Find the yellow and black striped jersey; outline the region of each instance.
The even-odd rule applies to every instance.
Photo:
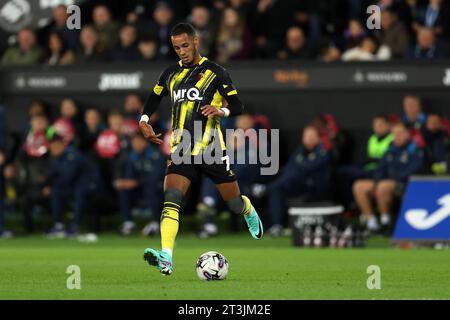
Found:
[[[153,93],[161,97],[169,94],[172,106],[171,121],[173,132],[170,143],[171,153],[175,151],[182,138],[181,130],[188,130],[191,135],[191,151],[192,155],[196,155],[207,148],[213,143],[220,143],[221,150],[226,150],[225,141],[220,126],[220,117],[207,118],[201,114],[201,107],[205,105],[211,105],[221,109],[223,98],[228,101],[237,97],[237,92],[227,71],[221,66],[203,57],[198,64],[189,67],[185,66],[179,61],[176,65],[172,65],[162,72],[157,83],[153,89]],[[201,136],[194,137],[194,122],[198,120],[201,124]],[[232,115],[238,114],[243,110],[239,110]]]

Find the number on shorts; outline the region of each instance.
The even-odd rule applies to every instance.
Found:
[[[227,155],[221,158],[222,161],[225,160],[226,166],[226,171],[229,171],[230,169],[230,160],[229,155]]]

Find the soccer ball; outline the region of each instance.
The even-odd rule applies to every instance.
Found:
[[[228,261],[223,255],[218,252],[214,251],[210,251],[202,254],[197,260],[196,269],[198,277],[202,280],[221,280],[225,279],[228,273]]]

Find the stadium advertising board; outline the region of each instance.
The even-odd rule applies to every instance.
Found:
[[[443,240],[450,240],[450,178],[414,177],[409,182],[403,202],[400,214],[397,221],[393,239],[394,241],[405,240],[428,241]]]
[[[350,90],[369,89],[416,88],[431,88],[442,89],[450,86],[450,68],[439,64],[425,68],[420,66],[386,65],[371,66],[339,65],[326,67],[311,65],[303,67],[282,64],[274,68],[261,67],[257,65],[248,64],[244,67],[237,65],[230,65],[227,69],[232,70],[235,82],[239,83],[242,90],[331,90],[346,89]],[[0,79],[3,84],[4,92],[8,94],[61,91],[62,92],[100,93],[106,91],[141,90],[148,90],[148,83],[153,83],[159,75],[159,71],[151,66],[145,65],[131,68],[119,66],[115,68],[101,65],[95,65],[87,67],[69,68],[52,68],[43,70],[38,68],[4,69]]]

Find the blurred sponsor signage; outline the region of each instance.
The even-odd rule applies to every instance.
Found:
[[[408,184],[402,205],[401,211],[397,221],[393,239],[396,240],[406,240],[429,241],[450,240],[450,177],[444,178],[422,177],[413,177]]]
[[[263,64],[259,63],[231,64],[227,66],[234,82],[240,90],[271,90],[275,91],[298,90],[343,90],[376,89],[447,89],[450,85],[450,67],[442,64],[406,65],[376,64],[370,63],[366,65],[338,64],[332,65],[316,64],[306,65],[299,68],[292,64],[284,64],[272,61]],[[165,63],[147,64],[132,63],[128,65],[95,64],[64,67],[39,67],[3,68],[0,73],[0,86],[6,94],[33,92],[37,90],[51,92],[58,91],[70,93],[78,92],[83,93],[89,93],[130,90],[149,90],[157,80],[160,73],[169,64]]]

